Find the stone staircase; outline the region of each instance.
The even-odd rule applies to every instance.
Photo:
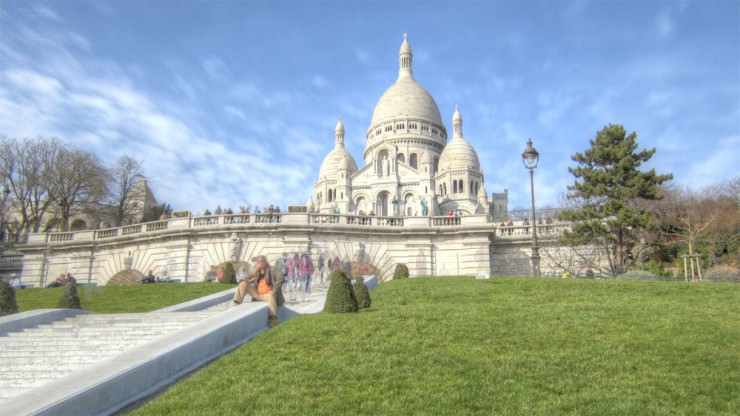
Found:
[[[29,311],[0,318],[0,412],[4,415],[58,415],[111,414],[169,385],[190,372],[232,350],[267,329],[267,308],[264,302],[247,302],[235,307],[231,301],[235,288],[149,313],[120,314],[95,314],[77,310],[61,309]],[[322,310],[328,288],[327,284],[314,286],[310,294],[287,292],[286,297],[289,301],[279,310],[278,319],[281,323],[296,315],[315,313]],[[367,283],[371,289],[377,284],[373,276]]]
[[[9,332],[6,336],[0,337],[0,401],[13,397],[25,391],[64,376],[162,336],[168,335],[213,315],[214,312],[151,312],[139,314],[114,314],[110,315],[92,314],[77,315],[63,320],[26,329],[21,332]]]

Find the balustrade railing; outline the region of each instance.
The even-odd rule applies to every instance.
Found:
[[[21,263],[23,259],[23,255],[0,255],[0,264],[4,265]]]
[[[478,215],[472,216],[401,217],[385,216],[371,216],[313,213],[271,213],[230,214],[194,217],[179,217],[170,219],[92,231],[80,231],[79,241],[97,240],[176,229],[227,226],[239,226],[260,227],[273,224],[287,224],[291,225],[310,224],[320,226],[346,225],[353,227],[366,227],[393,228],[410,227],[414,229],[429,227],[440,228],[471,227],[484,228],[496,233],[497,238],[525,238],[531,236],[532,226],[523,222],[510,225],[498,225],[487,221],[485,216]],[[564,230],[570,227],[570,223],[537,224],[537,236],[554,236],[562,234]],[[32,240],[36,242],[63,243],[75,240],[75,232],[48,233],[48,238],[42,234]]]
[[[105,229],[97,230],[94,237],[96,239],[100,239],[113,238],[118,236],[119,228],[113,228],[111,229]],[[53,233],[52,236],[53,238]]]
[[[72,241],[74,237],[74,232],[59,232],[51,234],[50,239],[51,242],[61,242]]]
[[[153,222],[145,223],[145,228],[146,232],[150,232],[154,231],[165,230],[168,228],[168,221],[164,220],[160,220],[162,221],[157,221]]]
[[[131,225],[122,227],[121,230],[121,235],[127,235],[134,234],[142,232],[142,224],[134,224],[136,225]]]

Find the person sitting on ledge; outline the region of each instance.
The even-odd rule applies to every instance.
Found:
[[[284,276],[276,269],[270,267],[265,256],[259,255],[256,259],[254,270],[247,279],[239,282],[236,292],[233,298],[233,302],[236,306],[242,303],[246,294],[248,294],[255,300],[266,302],[269,310],[268,315],[268,325],[273,328],[277,323],[277,309],[284,304],[284,299],[282,291],[282,287],[284,280]],[[250,285],[253,283],[257,284],[254,286]]]
[[[61,273],[56,280],[47,286],[48,287],[58,287],[65,286],[67,282],[66,278],[64,273]]]
[[[154,275],[152,270],[149,270],[148,275],[138,281],[138,283],[143,284],[148,284],[155,283],[156,281],[156,279]]]

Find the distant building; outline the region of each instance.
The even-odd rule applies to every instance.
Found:
[[[344,147],[344,126],[340,118],[335,129],[335,147],[327,155],[321,165],[309,206],[322,213],[373,213],[380,216],[420,216],[426,211],[428,215],[444,215],[457,209],[464,214],[487,214],[494,219],[505,218],[508,206],[508,192],[496,194],[489,200],[484,187],[484,177],[476,151],[463,136],[462,118],[457,106],[452,117],[453,137],[450,141],[435,100],[413,77],[411,49],[405,35],[399,53],[399,72],[397,81],[387,89],[377,102],[366,136],[363,167],[359,169],[353,157]]]

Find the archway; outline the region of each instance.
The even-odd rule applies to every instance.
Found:
[[[77,231],[86,230],[88,227],[85,221],[81,219],[74,219],[70,225],[70,231]]]
[[[364,214],[368,214],[371,209],[367,201],[364,197],[358,197],[355,203],[356,208],[358,215],[361,211]]]
[[[391,211],[391,207],[389,206],[390,202],[390,192],[384,191],[378,194],[376,202],[376,215],[383,216],[388,216]]]

